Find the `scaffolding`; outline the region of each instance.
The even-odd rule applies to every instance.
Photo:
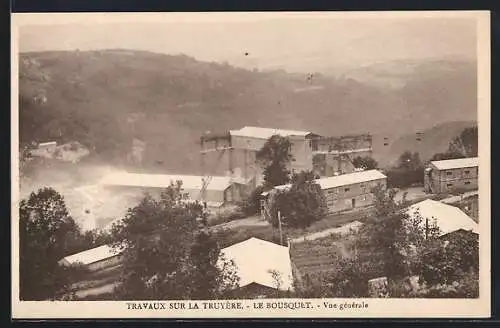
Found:
[[[341,162],[348,163],[354,167],[354,163],[353,162],[355,157],[362,153],[372,155],[372,149],[373,139],[371,134],[360,134],[358,135],[347,135],[336,137],[331,137],[315,136],[311,138],[310,137],[313,156],[320,155],[323,157],[326,165],[327,160],[327,156],[338,162],[338,168],[340,169]]]

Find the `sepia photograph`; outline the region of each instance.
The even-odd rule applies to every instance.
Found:
[[[209,317],[369,317],[373,316],[486,317],[490,315],[490,89],[489,11],[440,12],[361,12],[12,14],[12,301],[14,318]]]

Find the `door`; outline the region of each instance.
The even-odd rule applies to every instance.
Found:
[[[355,208],[356,200],[354,199],[351,200],[352,204],[352,208]]]

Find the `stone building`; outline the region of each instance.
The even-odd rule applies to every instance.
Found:
[[[473,158],[450,159],[451,160],[431,161],[424,170],[424,188],[427,193],[445,193],[457,191],[462,191],[476,189],[478,188],[478,171],[479,161],[478,157],[471,157]]]

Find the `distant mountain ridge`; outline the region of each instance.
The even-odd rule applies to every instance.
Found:
[[[249,125],[281,128],[310,130],[325,135],[364,133],[402,135],[450,121],[468,121],[476,119],[476,72],[471,66],[450,64],[453,74],[443,73],[436,65],[435,74],[431,74],[434,63],[422,63],[410,74],[404,87],[397,90],[359,82],[354,79],[335,79],[319,74],[289,74],[283,71],[262,72],[233,67],[226,64],[201,62],[184,55],[167,55],[141,51],[119,50],[24,53],[20,54],[20,142],[27,143],[33,141],[56,140],[62,142],[76,140],[87,146],[103,161],[122,161],[130,151],[134,138],[146,142],[143,167],[178,173],[196,173],[199,169],[198,136],[207,131],[223,131]]]
[[[428,161],[434,154],[447,151],[450,143],[452,139],[458,136],[466,128],[477,126],[477,121],[455,121],[439,124],[429,129],[419,130],[418,135],[414,133],[405,134],[400,136],[390,137],[386,140],[384,135],[375,135],[373,143],[374,157],[382,167],[387,167],[397,164],[398,156],[407,151],[418,152],[422,161]],[[384,142],[387,142],[388,146],[384,146]]]
[[[452,57],[448,59],[430,59],[426,61],[418,60],[396,60],[389,62],[381,62],[359,67],[345,71],[340,76],[344,79],[353,79],[363,83],[371,84],[383,87],[401,88],[414,79],[416,74],[426,75],[426,78],[437,77],[450,77],[454,74],[461,74],[474,72],[477,66],[475,62]]]

